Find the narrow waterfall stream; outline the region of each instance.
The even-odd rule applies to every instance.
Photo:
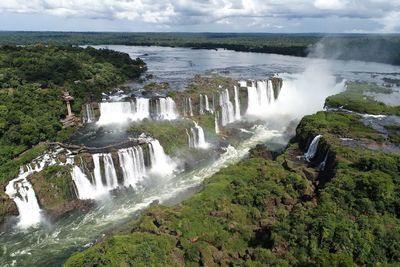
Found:
[[[315,157],[318,147],[319,142],[322,137],[322,135],[318,135],[314,137],[311,143],[308,148],[307,152],[304,154],[304,158],[309,162],[310,161]]]

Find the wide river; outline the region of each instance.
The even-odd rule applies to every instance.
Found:
[[[96,208],[84,214],[76,213],[53,224],[45,223],[39,226],[23,230],[17,229],[4,233],[0,233],[0,266],[60,266],[73,253],[89,246],[109,230],[135,217],[147,206],[155,200],[165,203],[173,203],[189,196],[200,185],[202,181],[224,167],[237,162],[247,155],[249,148],[259,143],[266,143],[275,148],[283,148],[293,133],[293,128],[288,132],[287,127],[300,119],[304,115],[313,113],[323,108],[325,97],[343,90],[343,80],[359,80],[383,84],[383,77],[392,78],[400,75],[400,67],[383,64],[369,63],[352,61],[322,60],[268,54],[237,52],[225,50],[195,50],[184,48],[113,46],[99,46],[128,53],[133,58],[140,57],[148,64],[148,73],[155,77],[150,81],[168,82],[172,90],[181,90],[195,74],[218,74],[238,79],[265,79],[276,73],[285,79],[282,91],[282,100],[273,112],[273,116],[265,117],[263,123],[258,123],[238,145],[229,148],[218,158],[205,162],[192,171],[177,174],[172,178],[153,185],[140,192],[117,197],[108,197],[99,202]],[[143,84],[131,83],[132,88],[141,88]]]

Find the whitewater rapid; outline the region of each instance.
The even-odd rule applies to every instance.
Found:
[[[43,225],[39,228],[24,232],[16,231],[1,234],[2,244],[0,266],[32,266],[45,265],[50,266],[59,265],[69,256],[69,252],[75,251],[90,244],[105,231],[132,218],[132,216],[137,216],[139,212],[155,201],[164,203],[187,197],[192,188],[197,188],[205,178],[209,177],[224,167],[239,162],[248,152],[251,147],[261,142],[269,142],[285,145],[288,137],[282,135],[282,131],[269,130],[264,126],[255,126],[251,131],[253,136],[236,147],[229,146],[223,154],[215,161],[211,160],[202,166],[190,172],[180,173],[170,179],[159,181],[157,185],[147,188],[115,197],[111,201],[109,196],[103,198],[97,207],[85,214],[78,213],[57,222],[53,225]],[[24,243],[14,241],[19,238],[24,238]],[[6,253],[12,251],[11,255]]]

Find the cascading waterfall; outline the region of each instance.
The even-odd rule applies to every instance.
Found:
[[[262,81],[252,82],[252,86],[247,87],[248,95],[248,104],[247,115],[265,115],[270,107],[271,103],[275,101],[273,88],[271,80],[265,81],[266,80]]]
[[[194,125],[194,128],[191,128],[190,131],[186,130],[186,133],[188,137],[188,143],[190,148],[196,148],[207,149],[209,146],[210,145],[206,142],[205,137],[204,131],[203,129],[197,122],[193,121]]]
[[[194,142],[192,136],[186,128],[186,134],[188,138],[188,142],[189,148],[195,147],[194,146]]]
[[[176,110],[176,105],[173,99],[169,97],[165,97],[167,98],[158,98],[157,101],[157,107],[156,111],[157,111],[156,117],[157,119],[166,120],[173,120],[178,118],[178,114]]]
[[[214,110],[210,109],[209,100],[207,95],[200,94],[199,99],[200,99],[199,106],[200,106],[199,110],[199,114],[202,115],[206,112],[205,111],[213,113],[213,111]]]
[[[133,147],[125,149],[121,149],[118,153],[120,164],[122,170],[124,181],[124,186],[127,187],[131,186],[135,188],[137,184],[143,180],[146,175],[146,169],[143,150],[141,146],[136,146],[138,147]]]
[[[14,201],[17,206],[19,214],[19,218],[18,227],[25,228],[37,224],[41,221],[41,210],[38,203],[34,190],[31,184],[27,179],[28,176],[34,172],[32,169],[25,172],[21,167],[19,176],[8,183],[5,193]]]
[[[118,187],[118,181],[114,164],[112,157],[112,155],[108,153],[103,155],[104,168],[105,172],[106,186],[107,184],[108,188],[113,189]]]
[[[163,148],[157,139],[155,139],[150,142],[149,147],[151,163],[151,172],[157,174],[161,176],[168,176],[172,174],[176,166],[176,165],[165,153]]]
[[[205,110],[209,112],[211,112],[209,105],[209,103],[208,96],[206,95],[204,95],[205,106]]]
[[[83,123],[91,123],[95,121],[95,117],[92,105],[90,104],[85,104],[83,120]]]
[[[188,116],[192,117],[193,115],[193,111],[191,98],[189,97],[185,97],[184,100],[183,114],[184,116]]]
[[[239,86],[242,87],[247,87],[247,81],[241,80],[242,81],[238,81]]]
[[[48,153],[40,156],[31,163],[25,166],[26,170],[22,166],[20,169],[19,175],[14,179],[10,181],[6,187],[5,193],[14,201],[18,209],[19,214],[19,218],[18,227],[25,228],[38,224],[41,220],[41,210],[34,190],[32,185],[27,178],[32,174],[38,172],[42,170],[47,166],[55,165],[57,163],[55,159],[57,153]],[[70,163],[68,160],[66,164]]]
[[[128,120],[136,121],[137,120],[142,120],[150,117],[150,110],[149,99],[143,98],[136,98],[134,102],[106,102],[100,103],[100,117],[97,123],[103,125],[113,123],[122,123]]]
[[[133,120],[142,120],[150,117],[150,100],[146,98],[136,98],[135,101],[135,112],[136,112]]]
[[[93,172],[94,179],[94,183],[97,194],[100,195],[105,193],[108,192],[109,188],[108,187],[104,185],[102,178],[101,166],[100,161],[100,154],[93,154],[92,156],[94,167],[94,174]]]
[[[322,135],[317,135],[312,141],[306,153],[303,155],[306,161],[310,162],[311,159],[314,158],[317,151],[318,146],[319,142],[322,137]]]
[[[239,93],[238,89],[239,90],[237,86],[234,86],[234,93],[235,109],[235,120],[240,120],[241,117],[240,112],[240,106]]]
[[[117,151],[119,165],[116,164],[111,153],[97,154],[93,154],[92,157],[94,168],[93,173],[85,173],[83,163],[81,166],[75,165],[71,173],[71,175],[77,189],[79,199],[96,199],[121,186],[128,187],[137,188],[142,181],[147,177],[149,173],[165,177],[171,175],[176,167],[175,162],[165,154],[164,150],[158,140],[153,139],[148,144],[149,162],[147,167],[145,160],[144,150],[141,146],[137,146],[121,149]],[[121,169],[122,179],[122,183],[118,184],[117,168]],[[149,172],[146,169],[150,168]]]
[[[189,113],[192,118],[193,116],[193,111],[191,98],[188,99],[189,109]]]
[[[138,97],[135,101],[129,102],[106,102],[100,103],[100,117],[97,123],[100,125],[103,125],[113,123],[121,123],[125,122],[129,120],[134,121],[142,120],[147,118],[151,118],[161,120],[173,120],[178,118],[178,114],[176,110],[176,105],[173,99],[169,97],[161,98],[156,99],[155,104],[156,104],[155,109],[153,113],[151,113],[150,103],[150,99]],[[191,101],[189,101],[190,109],[191,111]],[[192,114],[192,111],[189,112]]]
[[[219,111],[215,112],[215,133],[218,134],[220,133],[219,124],[219,112],[217,112]]]
[[[104,192],[97,191],[95,186],[92,185],[83,171],[78,166],[74,166],[72,170],[71,176],[77,190],[78,198],[81,199],[93,199],[102,194]]]
[[[230,100],[229,93],[228,89],[225,89],[220,96],[221,116],[221,125],[223,126],[227,125],[227,124],[235,121],[235,114],[234,107],[231,101]]]
[[[201,93],[199,96],[199,114],[202,115],[204,114],[204,107],[203,100],[203,96]]]

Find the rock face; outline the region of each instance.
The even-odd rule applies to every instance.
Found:
[[[5,227],[6,219],[6,218],[10,216],[16,216],[18,215],[18,211],[17,207],[13,201],[4,193],[2,192],[0,192],[0,232],[2,232]]]
[[[90,200],[82,200],[77,199],[67,202],[61,204],[56,207],[46,211],[47,217],[50,221],[55,221],[64,217],[67,216],[73,212],[79,211],[82,212],[87,212],[92,208],[94,207],[95,203],[94,201]]]
[[[38,173],[33,174],[28,178],[32,185],[36,193],[40,207],[46,210],[55,209],[60,206],[68,202],[76,199],[76,196],[74,187],[70,172],[70,166],[49,166],[42,171]]]
[[[258,157],[263,158],[269,160],[274,160],[276,156],[276,153],[271,152],[266,144],[259,144],[254,148],[249,151],[251,157]]]

